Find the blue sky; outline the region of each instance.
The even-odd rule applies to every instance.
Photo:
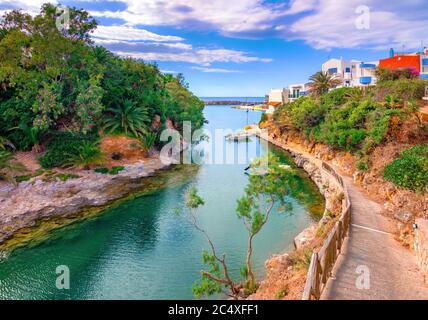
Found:
[[[101,0],[97,1],[79,0],[64,0],[60,4],[87,9],[98,21],[100,26],[93,35],[95,42],[106,47],[119,55],[133,57],[156,62],[164,72],[183,73],[190,85],[191,90],[200,96],[262,96],[272,88],[279,88],[295,83],[306,82],[309,76],[319,70],[322,63],[330,57],[341,57],[366,61],[376,60],[388,56],[389,47],[407,51],[420,49],[422,41],[428,47],[428,0],[422,0],[346,0],[289,0],[285,1],[239,0]],[[37,12],[40,5],[49,0],[0,0],[0,13],[18,7],[30,13]]]

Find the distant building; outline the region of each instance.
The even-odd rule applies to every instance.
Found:
[[[266,96],[267,98],[266,104],[268,105],[271,110],[285,103],[289,103],[289,92],[287,88],[284,88],[280,89],[271,89],[270,93]]]
[[[340,58],[342,59],[331,59],[326,62],[322,65],[322,71],[330,74],[341,80],[341,84],[337,87],[363,87],[376,84],[377,80],[376,75],[376,69],[378,65],[378,62],[368,62],[368,63],[356,60],[347,60]]]
[[[390,69],[390,70],[405,69],[405,68],[413,70],[419,75],[421,79],[428,79],[428,50],[426,47],[423,52],[401,53],[395,53],[392,48],[390,52],[390,57],[385,59],[381,59],[379,64],[379,68]]]
[[[294,101],[299,98],[307,95],[308,93],[308,89],[306,84],[293,84],[288,87],[289,94],[289,98],[290,102]]]

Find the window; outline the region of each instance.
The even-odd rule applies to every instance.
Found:
[[[351,71],[351,70],[348,66],[345,70],[346,73],[350,73]]]
[[[338,73],[338,69],[336,68],[329,68],[328,71],[329,74],[334,74]]]

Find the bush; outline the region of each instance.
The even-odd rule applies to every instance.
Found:
[[[367,171],[369,170],[369,166],[367,162],[365,161],[361,160],[357,162],[356,166],[358,170],[363,171]]]
[[[264,111],[261,116],[261,118],[259,122],[259,125],[264,122],[268,120],[268,117],[266,113]]]
[[[114,175],[118,174],[119,172],[124,170],[126,168],[123,166],[116,166],[112,168],[109,172],[109,174]]]
[[[424,95],[425,86],[428,86],[428,81],[425,80],[415,79],[410,80],[402,79],[401,80],[391,81],[386,81],[378,83],[376,87],[376,96],[378,101],[384,101],[386,96],[399,97],[401,101],[408,101],[414,99],[421,99]]]
[[[98,168],[94,169],[94,172],[102,174],[107,174],[109,171],[109,169],[104,167],[102,168]]]
[[[290,105],[288,115],[294,127],[309,135],[312,129],[320,124],[324,119],[327,112],[325,106],[317,103],[310,97],[306,97],[298,100]]]
[[[126,168],[123,166],[116,166],[109,170],[110,169],[103,167],[104,168],[100,168],[94,169],[94,172],[102,174],[108,174],[115,175],[119,173],[119,172],[124,170]]]
[[[419,145],[403,151],[400,158],[393,161],[385,167],[384,174],[385,179],[394,183],[397,187],[407,189],[414,191],[425,192],[428,185],[428,144],[423,145]]]
[[[98,145],[98,142],[94,142],[84,141],[77,149],[77,153],[67,154],[65,155],[67,159],[65,166],[74,166],[81,167],[87,170],[91,164],[98,164],[102,163],[103,155]]]
[[[81,148],[86,144],[94,143],[98,141],[98,136],[95,134],[91,134],[85,135],[81,133],[63,132],[56,132],[51,141],[47,145],[47,151],[44,155],[39,158],[39,162],[42,167],[48,169],[63,166],[70,163],[70,157],[78,157],[81,152]]]

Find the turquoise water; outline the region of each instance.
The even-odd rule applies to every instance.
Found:
[[[227,260],[234,276],[238,275],[246,252],[246,232],[240,220],[235,216],[236,200],[242,195],[248,179],[244,171],[246,164],[222,165],[204,164],[198,167],[179,166],[147,181],[157,185],[158,190],[149,192],[105,211],[94,218],[77,222],[51,232],[47,240],[17,249],[0,262],[0,299],[192,299],[192,286],[203,266],[201,262],[201,251],[208,246],[203,237],[188,222],[185,218],[177,215],[177,208],[183,207],[184,194],[191,184],[197,186],[206,203],[198,213],[201,225],[205,228],[220,251],[227,253]],[[264,262],[270,254],[282,252],[292,247],[293,239],[299,232],[319,217],[323,210],[323,201],[315,186],[302,171],[298,171],[295,177],[298,186],[289,200],[293,203],[293,215],[274,213],[268,223],[256,238],[254,252],[255,271],[260,278],[264,273]],[[205,108],[205,114],[209,122],[207,129],[223,128],[240,129],[246,124],[246,112],[223,106],[214,106]],[[70,271],[70,290],[58,290],[55,285],[57,276],[55,272],[58,265],[66,265]],[[254,139],[247,143],[230,143],[244,151],[260,149],[260,142]],[[288,155],[270,145],[269,150],[279,155],[284,163],[291,163]],[[249,122],[257,122],[261,113],[249,112]]]

